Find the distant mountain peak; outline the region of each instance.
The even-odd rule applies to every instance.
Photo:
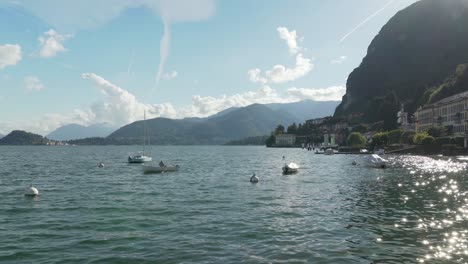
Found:
[[[115,128],[111,126],[107,123],[103,122],[104,123],[98,123],[87,126],[76,124],[68,124],[60,127],[48,134],[48,138],[61,141],[68,140],[73,140],[85,138],[96,137],[104,137],[110,134]]]

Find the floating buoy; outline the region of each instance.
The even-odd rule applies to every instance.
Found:
[[[259,179],[256,175],[255,172],[250,179],[250,182],[253,183],[258,183]]]
[[[357,165],[357,162],[354,160],[353,159],[352,165]]]
[[[102,162],[100,162],[98,166],[99,167],[104,167],[104,163]]]
[[[39,191],[34,187],[30,187],[26,189],[25,196],[28,196],[33,197],[38,195],[39,193]]]

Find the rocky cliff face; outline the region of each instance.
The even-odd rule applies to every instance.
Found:
[[[396,119],[395,115],[401,103],[406,105],[410,113],[414,111],[420,105],[425,103],[424,95],[447,80],[457,69],[459,65],[468,62],[468,0],[422,0],[399,12],[384,26],[369,46],[367,54],[360,66],[353,71],[348,78],[346,94],[335,112],[335,116],[339,116],[354,112],[361,112],[365,114],[365,119],[370,122],[384,120],[387,128],[395,126]],[[449,90],[445,95],[451,95]],[[468,86],[463,89],[468,90]]]

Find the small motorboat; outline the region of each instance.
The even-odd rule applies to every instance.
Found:
[[[326,149],[324,153],[326,155],[334,155],[335,153],[335,151],[333,149],[329,148],[330,149]]]
[[[297,164],[293,163],[288,163],[290,164],[285,164],[282,168],[283,174],[291,174],[296,173],[298,172],[299,166]]]
[[[138,155],[129,156],[128,158],[128,162],[131,163],[141,163],[150,162],[152,161],[152,157],[147,156],[138,154]]]
[[[383,149],[376,149],[378,150],[374,150],[374,154],[381,155],[385,155],[385,150]]]
[[[372,155],[368,157],[366,161],[368,166],[370,167],[379,168],[386,168],[387,166],[387,160],[383,159],[383,158],[376,154],[372,154]]]
[[[146,173],[159,173],[172,172],[179,171],[177,170],[181,167],[178,165],[172,166],[148,165],[143,165],[143,172]]]

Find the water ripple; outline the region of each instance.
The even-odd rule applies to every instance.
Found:
[[[0,263],[156,263],[412,263],[417,262],[466,263],[468,255],[468,188],[465,176],[468,164],[465,158],[402,156],[389,156],[390,168],[383,170],[351,165],[352,160],[360,160],[362,156],[337,155],[333,156],[318,155],[298,149],[268,149],[261,147],[154,147],[152,155],[157,160],[161,159],[181,165],[181,171],[172,174],[156,175],[142,175],[141,167],[127,164],[124,158],[137,147],[2,147],[3,157],[0,162]],[[283,155],[302,166],[299,174],[283,176],[280,169]],[[40,191],[40,196],[34,199],[25,198],[21,191],[32,182]],[[251,184],[248,177],[255,172],[261,180],[258,184]],[[107,164],[104,168],[97,168],[97,160]]]

